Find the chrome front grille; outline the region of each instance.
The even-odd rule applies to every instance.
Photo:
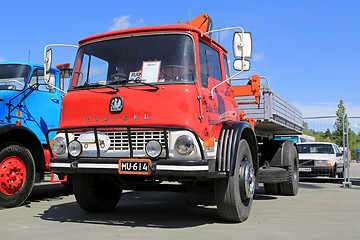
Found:
[[[304,160],[299,160],[299,165],[303,165],[312,166],[314,165],[314,160],[310,160],[306,159],[308,160],[302,159]]]
[[[155,140],[159,141],[165,150],[165,138],[164,131],[130,131],[131,140],[129,139],[127,131],[120,131],[106,132],[98,131],[105,134],[110,138],[111,143],[108,151],[123,152],[130,152],[130,140],[131,142],[132,148],[133,151],[142,155],[145,154],[145,149],[146,143],[151,140]],[[83,133],[76,132],[73,137],[76,139]]]

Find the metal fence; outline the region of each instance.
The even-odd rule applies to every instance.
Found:
[[[360,161],[359,151],[360,149],[360,117],[354,116],[350,116],[344,115],[344,116],[340,125],[342,124],[342,138],[336,130],[335,123],[337,119],[337,116],[308,117],[303,118],[304,126],[304,134],[315,136],[315,141],[321,141],[334,142],[343,148],[344,157],[345,173],[345,183],[350,182],[349,177],[349,167],[351,162],[356,162]]]

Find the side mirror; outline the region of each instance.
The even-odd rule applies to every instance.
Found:
[[[236,32],[234,33],[233,42],[233,47],[234,57],[237,58],[251,58],[252,52],[252,42],[251,33],[249,32],[243,32],[245,33],[240,32]]]
[[[51,48],[46,51],[46,55],[44,59],[45,74],[47,74],[49,71],[51,67],[52,61],[52,50]]]
[[[336,157],[339,157],[343,155],[342,153],[336,153]]]
[[[56,79],[54,74],[48,73],[47,73],[45,77],[46,83],[46,88],[50,90],[54,89],[54,87],[56,83]]]
[[[240,71],[249,71],[250,69],[250,62],[249,60],[235,59],[233,63],[233,66],[235,70]]]

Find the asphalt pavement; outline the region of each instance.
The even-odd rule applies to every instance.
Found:
[[[228,223],[218,219],[213,193],[209,192],[186,193],[179,185],[164,184],[149,191],[143,189],[138,191],[125,191],[115,210],[107,213],[93,214],[83,211],[77,204],[71,189],[65,187],[61,184],[44,183],[37,185],[25,204],[16,208],[0,210],[0,239],[9,240],[38,239],[62,239],[108,239],[173,239],[207,239],[284,239],[288,240],[297,239],[305,240],[359,239],[360,233],[360,164],[352,164],[350,170],[352,188],[342,187],[342,179],[317,178],[307,179],[301,179],[299,193],[296,197],[265,195],[262,187],[256,191],[249,219],[242,223]]]

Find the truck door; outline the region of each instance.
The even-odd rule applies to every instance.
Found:
[[[24,125],[32,130],[38,137],[43,144],[47,143],[46,142],[46,134],[47,130],[53,128],[57,128],[59,124],[60,118],[61,105],[62,101],[63,95],[60,91],[53,88],[49,88],[45,83],[44,77],[44,73],[42,69],[35,69],[28,83],[29,87],[35,84],[39,84],[34,91],[24,102],[23,106],[24,118],[25,122]],[[59,73],[50,72],[51,78],[55,78],[56,82],[55,86],[59,87]]]
[[[236,103],[234,100],[233,95],[231,95],[232,88],[227,82],[218,87],[214,91],[213,98],[210,97],[211,93],[211,89],[222,81],[223,79],[221,68],[219,53],[217,51],[206,44],[200,40],[199,45],[200,73],[202,89],[201,93],[203,98],[203,108],[205,120],[207,119],[209,124],[212,125],[229,120],[236,120],[237,112],[235,114]]]

